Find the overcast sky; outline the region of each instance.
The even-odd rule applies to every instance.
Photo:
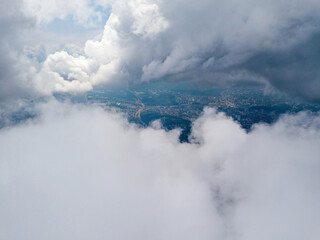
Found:
[[[164,81],[199,80],[209,82],[212,86],[240,81],[252,81],[266,84],[286,93],[312,101],[320,101],[319,60],[319,18],[320,2],[316,0],[307,0],[302,2],[289,0],[231,1],[214,0],[188,1],[133,0],[129,1],[119,0],[102,1],[84,0],[75,1],[1,0],[1,50],[0,66],[2,70],[0,80],[2,99],[27,93],[48,94],[55,92],[81,92],[89,90],[95,86],[124,85],[152,81]]]

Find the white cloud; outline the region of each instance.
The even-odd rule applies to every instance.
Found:
[[[131,0],[129,3],[132,13],[134,20],[132,27],[131,26],[133,34],[141,35],[144,37],[153,37],[157,34],[165,30],[169,25],[168,21],[163,17],[159,11],[159,8],[157,4],[146,0],[136,0],[138,1]]]
[[[121,50],[118,43],[119,39],[118,33],[115,29],[117,26],[119,21],[117,15],[111,14],[107,23],[104,29],[104,33],[100,41],[91,40],[86,42],[85,51],[86,56],[73,56],[65,52],[58,52],[49,55],[44,63],[40,72],[35,80],[37,88],[40,92],[48,93],[56,91],[66,92],[70,91],[74,91],[74,92],[91,90],[93,86],[102,82],[106,82],[112,78],[121,75],[119,68],[119,58],[121,55]]]
[[[306,0],[303,4],[286,0],[236,1],[179,1],[142,0],[90,1],[86,0],[76,1],[41,1],[26,0],[22,6],[18,0],[3,7],[4,11],[1,22],[5,32],[20,33],[13,36],[21,41],[13,47],[12,35],[5,37],[1,36],[3,46],[10,45],[2,55],[3,63],[8,62],[6,57],[24,44],[24,37],[19,35],[29,22],[46,24],[56,19],[66,19],[70,16],[81,24],[90,24],[99,19],[103,11],[112,11],[100,36],[87,41],[82,50],[72,45],[67,34],[58,41],[60,46],[63,41],[70,47],[51,47],[49,53],[54,49],[66,49],[48,55],[43,64],[35,64],[23,57],[11,58],[11,62],[19,62],[18,58],[25,59],[17,68],[30,73],[14,82],[13,87],[31,90],[46,94],[59,91],[66,92],[78,92],[90,90],[95,86],[157,80],[161,79],[180,80],[198,79],[211,81],[215,84],[221,82],[235,81],[242,78],[244,72],[250,81],[268,80],[275,87],[306,98],[312,89],[312,100],[318,99],[318,65],[297,59],[295,49],[301,49],[300,45],[320,30],[318,26],[320,5],[317,0]],[[248,59],[257,55],[260,60],[258,53],[269,53],[284,55],[281,59],[290,66],[280,67],[286,64],[277,64],[281,70],[271,68],[274,60],[264,62],[261,70],[253,64],[248,67]],[[41,45],[19,48],[28,49],[41,49]],[[318,56],[306,56],[313,63]],[[294,70],[300,67],[302,74],[297,74]],[[284,53],[292,51],[294,52],[288,57]],[[8,87],[8,92],[14,91],[12,87]],[[20,21],[22,16],[29,21]],[[10,64],[2,68],[11,69]],[[1,77],[1,82],[5,82],[5,77]],[[51,40],[49,46],[56,42]],[[13,24],[6,24],[9,20]],[[308,49],[307,53],[314,53]],[[11,5],[18,6],[13,9]],[[302,81],[306,87],[301,86]]]
[[[102,14],[101,10],[105,10],[109,6],[109,1],[83,0],[70,0],[66,1],[62,0],[47,0],[43,1],[35,0],[23,0],[24,8],[24,12],[28,15],[36,18],[36,19],[39,24],[47,24],[57,19],[65,19],[70,16],[78,23],[89,27],[93,27],[102,20]],[[96,11],[100,6],[100,11]]]
[[[194,144],[179,143],[177,130],[166,132],[158,127],[141,129],[131,124],[117,114],[93,108],[51,102],[41,107],[41,118],[0,132],[0,212],[0,238],[9,240],[25,238],[36,239],[151,239],[244,239],[248,240],[263,239],[318,239],[320,235],[318,227],[320,221],[319,192],[320,119],[304,113],[296,116],[286,116],[273,125],[257,125],[253,131],[247,134],[238,124],[211,109],[206,109],[203,115],[194,124],[193,130]]]
[[[118,82],[139,81],[147,81],[169,77],[183,73],[183,78],[190,78],[194,75],[212,78],[212,72],[222,76],[225,70],[243,63],[255,53],[263,51],[282,51],[302,42],[319,29],[316,23],[319,19],[317,13],[320,8],[319,2],[312,0],[305,1],[303,5],[297,2],[287,1],[247,1],[239,3],[238,1],[180,1],[136,0],[126,1],[118,0],[110,3],[112,7],[112,13],[106,24],[101,40],[88,41],[85,47],[85,55],[78,61],[94,62],[94,67],[87,73],[86,81],[88,86]],[[79,86],[79,91],[83,90],[82,84],[84,80],[82,75],[74,79],[75,84],[71,83],[69,78],[57,78],[57,82],[65,86],[61,88],[54,87],[48,91],[76,91],[78,87],[68,87],[74,85]],[[47,71],[56,72],[61,75],[58,69],[43,69]],[[54,59],[55,55],[49,55],[48,59]],[[70,66],[68,72],[72,72],[74,68]],[[264,76],[257,76],[258,80]],[[250,77],[254,78],[255,74]]]
[[[88,76],[86,76],[83,68],[85,63],[79,63],[84,57],[71,60],[71,56],[62,60],[63,53],[57,53],[53,56],[58,56],[56,60],[61,63],[53,68],[54,72],[47,71],[43,74],[40,68],[48,69],[47,65],[55,66],[54,57],[48,58],[45,64],[37,62],[40,58],[41,62],[46,59],[47,45],[48,37],[50,42],[49,53],[53,49],[57,49],[57,45],[62,45],[60,40],[54,33],[45,33],[40,30],[35,28],[49,23],[57,19],[65,19],[71,16],[74,21],[88,27],[95,25],[102,20],[102,11],[106,11],[107,2],[89,1],[54,1],[12,0],[12,1],[0,1],[0,96],[0,103],[6,102],[30,95],[35,96],[39,94],[51,94],[53,90],[62,91],[66,88],[64,85],[68,85],[70,90],[79,91],[83,89],[89,89],[92,87],[88,82]],[[67,82],[63,79],[62,84],[60,75],[64,73],[56,73],[65,64],[70,68],[63,67],[62,71],[67,71],[68,75],[62,75],[77,80],[74,82]],[[70,41],[70,36],[63,36],[62,38],[65,45]],[[81,34],[76,34],[76,37],[80,38]],[[70,45],[73,49],[77,49],[74,45]],[[65,59],[69,63],[64,63]]]
[[[123,66],[127,60],[130,65],[130,51],[136,54],[135,46],[131,44],[135,38],[146,39],[151,39],[161,32],[168,28],[168,23],[159,12],[158,5],[149,1],[143,1],[138,0],[126,2],[118,1],[114,3],[112,12],[105,26],[101,39],[87,41],[84,48],[85,56],[75,57],[64,52],[59,52],[49,55],[43,66],[39,75],[36,79],[36,84],[40,92],[69,91],[86,91],[92,89],[94,85],[103,84],[132,77],[127,69]],[[51,84],[45,83],[49,77]],[[86,66],[86,70],[79,66]],[[131,57],[136,58],[133,54]]]

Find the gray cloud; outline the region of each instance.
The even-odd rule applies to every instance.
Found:
[[[320,221],[319,193],[320,118],[303,113],[295,116],[284,116],[274,125],[256,125],[252,132],[246,133],[237,123],[211,109],[206,109],[203,115],[193,124],[193,144],[179,144],[177,129],[168,133],[158,128],[141,129],[129,123],[121,115],[94,108],[52,102],[39,107],[41,117],[26,124],[0,131],[0,238],[10,240],[25,238],[38,239],[162,239],[244,239],[248,240],[263,239],[319,239],[320,234],[318,226]]]
[[[281,90],[289,93],[293,95],[298,96],[311,101],[320,101],[320,97],[319,93],[320,87],[320,54],[319,50],[320,46],[320,34],[315,34],[306,41],[294,47],[285,50],[277,51],[262,52],[258,53],[245,63],[244,66],[252,71],[260,74],[268,78],[268,79],[272,85]]]
[[[100,39],[90,40],[86,43],[83,56],[77,57],[60,52],[48,56],[38,77],[37,81],[40,90],[53,91],[86,91],[97,85],[111,84],[115,82],[139,82],[144,81],[167,80],[175,81],[196,78],[212,82],[212,84],[229,80],[236,81],[239,75],[239,80],[262,79],[269,81],[275,87],[286,92],[294,94],[300,91],[298,95],[311,99],[318,99],[317,90],[310,94],[308,88],[318,89],[318,80],[315,74],[308,76],[304,87],[300,88],[301,79],[309,70],[304,61],[295,52],[300,51],[311,64],[314,59],[305,50],[312,45],[308,39],[319,31],[319,19],[318,12],[320,5],[318,1],[309,0],[302,3],[287,1],[254,1],[248,0],[244,2],[232,1],[182,1],[177,0],[169,2],[148,0],[142,1],[125,1],[120,0],[112,2],[112,12],[106,24],[104,32]],[[263,54],[272,54],[276,59],[280,58],[283,66],[295,63],[294,67],[284,69],[279,66],[277,71],[270,72],[266,61],[253,68],[242,67],[248,60],[255,62],[256,56]],[[290,56],[284,56],[285,52],[293,52]],[[299,75],[294,69],[301,69]],[[307,48],[300,49],[303,43]],[[242,79],[245,74],[248,79]]]
[[[32,73],[34,70],[28,59],[19,53],[18,49],[20,48],[21,44],[20,40],[24,30],[33,26],[33,19],[25,16],[21,9],[21,1],[0,1],[0,102],[22,96],[28,94],[33,91],[33,86],[31,83]]]
[[[190,144],[179,143],[179,130],[167,132],[157,125],[143,129],[128,123],[123,116],[96,108],[52,102],[37,107],[40,117],[18,126],[2,129],[0,135],[0,238],[9,240],[32,239],[158,239],[224,239],[251,240],[262,239],[319,239],[320,208],[319,195],[320,116],[303,113],[293,116],[284,116],[273,125],[257,125],[247,134],[237,123],[211,109],[206,109],[201,117],[194,122]],[[5,100],[34,93],[49,94],[56,91],[86,91],[97,85],[160,80],[175,81],[193,78],[202,78],[211,83],[252,79],[269,82],[280,90],[312,100],[318,100],[318,41],[319,1],[308,0],[303,3],[283,1],[178,1],[165,2],[146,0],[122,1],[111,1],[112,12],[101,37],[87,41],[82,56],[60,51],[50,55],[39,67],[21,54],[23,31],[32,26],[36,20],[46,22],[46,11],[37,12],[39,19],[25,15],[26,11],[18,1],[0,2],[0,99]],[[73,7],[68,6],[67,12],[60,15],[50,8],[48,19],[65,17]],[[92,15],[88,15],[78,20],[88,21]],[[74,14],[80,16],[82,10]]]
[[[319,84],[317,71],[316,50],[319,45],[316,40],[319,29],[319,1],[308,0],[303,3],[284,0],[280,1],[227,1],[184,1],[176,0],[168,2],[155,0],[111,1],[107,4],[96,0],[92,6],[87,0],[67,2],[62,13],[58,11],[59,7],[64,2],[56,1],[52,8],[48,1],[41,3],[31,0],[25,0],[23,6],[17,1],[12,1],[1,8],[4,12],[1,18],[2,33],[1,38],[1,69],[2,99],[25,92],[36,92],[44,94],[55,92],[79,92],[89,90],[96,86],[112,84],[131,84],[157,80],[174,81],[199,79],[214,84],[228,83],[242,80],[268,83],[282,91],[308,99],[318,101]],[[109,3],[112,8],[110,16],[101,35],[87,42],[82,50],[77,47],[73,55],[71,48],[66,51],[49,54],[43,63],[33,63],[16,49],[22,46],[21,30],[36,22],[47,23],[57,18],[64,19],[69,16],[73,16],[74,20],[85,25],[101,18],[101,10],[97,11],[97,18],[94,17],[95,8],[101,7],[105,9]],[[19,44],[13,44],[19,40]]]

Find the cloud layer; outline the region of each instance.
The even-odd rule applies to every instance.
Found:
[[[310,0],[300,3],[286,0],[280,1],[229,1],[179,1],[137,0],[125,1],[120,0],[112,2],[112,12],[107,22],[101,39],[88,41],[84,47],[85,56],[75,57],[64,52],[58,52],[48,56],[43,68],[41,79],[52,79],[51,91],[85,91],[97,85],[119,82],[135,82],[159,80],[184,80],[197,79],[209,81],[213,83],[240,80],[252,80],[261,81],[261,79],[282,90],[303,97],[308,95],[308,88],[317,87],[319,81],[316,73],[310,76],[306,75],[308,71],[304,59],[298,58],[283,59],[284,63],[277,67],[277,57],[287,53],[291,56],[300,48],[299,43],[308,45],[311,37],[319,31],[319,15],[320,5],[318,1]],[[301,71],[300,75],[296,76],[294,69],[283,69],[283,64],[292,64]],[[256,56],[262,56],[264,62],[255,66],[246,62],[255,61]],[[310,47],[314,50],[320,46],[317,41]],[[263,53],[273,54],[274,59],[264,57]],[[312,62],[317,70],[318,62],[313,57]],[[312,94],[311,100],[318,100],[318,94]],[[302,81],[306,87],[302,89],[298,83]],[[271,65],[275,71],[268,71]]]
[[[164,81],[198,80],[216,84],[224,84],[236,81],[256,81],[269,84],[282,91],[314,101],[319,101],[319,64],[318,57],[320,21],[319,16],[320,5],[318,0],[307,0],[302,3],[288,0],[234,1],[207,0],[193,1],[130,0],[104,1],[50,1],[16,0],[9,3],[1,2],[1,53],[0,62],[2,71],[0,76],[1,98],[5,100],[9,96],[21,95],[25,92],[48,94],[55,92],[81,92],[90,90],[94,87],[112,84],[125,85],[157,80]],[[30,31],[30,27],[40,28],[57,20],[74,22],[89,28],[102,21],[105,16],[109,16],[103,31],[99,36],[90,40],[79,51],[79,46],[65,47],[64,51],[52,52],[40,63],[25,56],[30,54],[22,49],[41,49],[42,56],[46,51],[42,45],[29,47],[24,46],[24,31]],[[33,34],[28,32],[29,37]]]
[[[39,24],[47,24],[57,19],[64,19],[70,17],[70,16],[78,23],[88,27],[93,26],[98,22],[102,20],[103,10],[105,11],[109,4],[109,1],[93,0],[71,0],[67,1],[59,0],[47,0],[43,1],[33,0],[21,0],[24,6],[23,10],[25,14],[29,16],[34,17]]]
[[[19,48],[21,45],[20,39],[23,35],[23,31],[26,29],[32,28],[34,24],[33,19],[26,16],[21,9],[21,1],[0,1],[0,103],[5,100],[12,99],[28,94],[31,92],[35,92],[34,86],[32,79],[35,73],[33,66],[26,57],[19,53]]]
[[[319,171],[320,118],[303,113],[295,116],[284,116],[274,125],[258,125],[248,134],[235,122],[212,109],[206,109],[201,117],[194,122],[191,144],[179,143],[177,130],[169,132],[156,128],[141,129],[129,123],[121,115],[95,108],[52,102],[38,107],[41,117],[26,124],[2,130],[0,136],[0,238],[11,240],[24,238],[33,239],[149,239],[243,239],[248,240],[263,239],[319,239],[320,208]]]
[[[164,131],[158,123],[143,129],[129,123],[121,114],[92,107],[51,102],[36,106],[40,117],[20,125],[0,130],[0,239],[12,240],[31,239],[94,239],[160,239],[203,239],[248,240],[319,239],[320,209],[320,174],[320,116],[306,113],[283,117],[273,125],[258,125],[248,134],[237,123],[212,109],[206,109],[201,117],[194,122],[189,143],[179,143],[179,130]],[[264,81],[285,92],[316,101],[320,100],[319,68],[319,0],[307,0],[302,3],[288,0],[234,1],[207,0],[195,1],[125,0],[109,1],[18,1],[0,1],[0,102],[28,95],[89,91],[96,86],[112,84],[128,84],[159,80],[174,81],[200,79],[213,83],[243,80]],[[24,34],[28,29],[71,17],[75,22],[89,28],[99,22],[109,3],[112,10],[101,35],[86,42],[83,51],[61,51],[50,54],[41,63],[24,56]]]

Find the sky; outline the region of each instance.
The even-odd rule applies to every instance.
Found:
[[[69,0],[0,0],[0,108],[2,116],[24,105],[24,98],[35,99],[31,107],[37,117],[16,125],[9,125],[0,130],[0,239],[13,240],[30,239],[67,240],[134,239],[186,239],[248,240],[319,239],[320,209],[320,174],[320,113],[301,112],[296,114],[286,114],[273,124],[256,124],[248,133],[235,121],[212,108],[205,108],[200,117],[193,122],[189,143],[179,143],[180,129],[166,131],[157,120],[145,129],[129,122],[123,114],[114,109],[104,110],[98,107],[58,101],[52,96],[56,93],[84,93],[98,87],[128,86],[156,81],[175,82],[192,80],[216,86],[228,86],[241,82],[262,84],[267,88],[313,103],[320,102],[320,2],[316,0],[241,0],[183,0]]]
[[[101,1],[86,0],[76,1],[44,0],[19,0],[9,1],[1,0],[1,6],[1,78],[0,78],[2,101],[13,96],[28,94],[50,95],[55,92],[84,92],[99,86],[119,85],[124,86],[153,81],[180,81],[200,79],[213,85],[229,84],[240,81],[249,81],[262,83],[272,88],[309,101],[319,101],[319,30],[319,0],[309,0],[302,2],[285,0],[235,1],[208,0],[194,1],[184,1],[176,0],[168,2],[159,0]]]

